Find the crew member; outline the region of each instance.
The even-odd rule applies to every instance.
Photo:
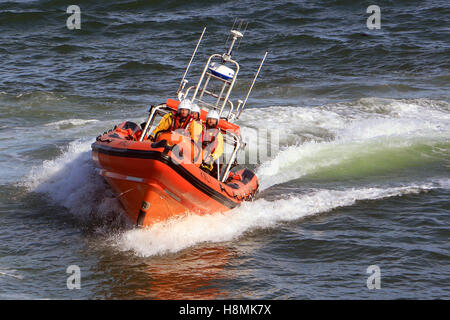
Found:
[[[214,176],[216,175],[218,170],[216,161],[220,158],[224,151],[224,144],[223,137],[221,133],[219,128],[217,128],[219,121],[219,115],[216,110],[210,110],[206,117],[206,122],[203,128],[202,137],[203,158],[202,156],[203,161],[201,166],[203,170],[209,173]]]
[[[193,125],[189,131],[189,125],[192,119],[190,115],[192,105],[191,101],[187,100],[182,100],[179,104],[176,112],[170,112],[162,117],[158,125],[149,136],[150,140],[154,141],[159,133],[166,131],[172,131],[182,129],[180,130],[185,130],[185,133],[191,133],[191,138],[194,139],[194,129]]]
[[[200,114],[201,110],[197,103],[193,103],[192,107],[191,112],[192,121],[190,123],[188,128],[191,133],[192,136],[195,143],[199,143],[201,139],[201,135],[203,130],[203,126],[202,122],[200,118]]]
[[[197,121],[201,123],[200,117],[200,113],[201,111],[199,105],[195,103],[192,104],[191,113],[191,117],[192,115],[193,120]]]

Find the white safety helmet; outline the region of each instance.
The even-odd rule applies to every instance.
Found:
[[[215,110],[210,110],[207,114],[206,119],[212,118],[210,119],[217,119],[215,120],[219,121],[219,115],[217,111]]]
[[[200,106],[199,108],[198,104],[194,103],[192,105],[191,112],[196,112],[200,114]]]
[[[188,109],[190,112],[192,108],[192,102],[189,100],[184,100],[180,102],[178,106],[177,111],[180,111],[182,109]]]

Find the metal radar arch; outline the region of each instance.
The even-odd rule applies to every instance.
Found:
[[[207,111],[214,109],[219,113],[220,118],[232,122],[238,119],[242,113],[268,53],[267,50],[261,61],[247,94],[243,100],[239,99],[236,106],[230,99],[230,95],[236,82],[239,73],[240,67],[239,63],[232,58],[233,49],[239,39],[238,46],[245,33],[248,23],[241,33],[241,29],[243,24],[241,21],[237,29],[232,29],[236,23],[236,19],[231,30],[230,29],[231,42],[229,47],[225,53],[221,54],[212,54],[208,59],[204,67],[198,83],[185,89],[187,82],[186,76],[205,32],[206,26],[203,30],[180,83],[177,92],[177,96],[179,100],[188,99],[196,103],[203,109]]]

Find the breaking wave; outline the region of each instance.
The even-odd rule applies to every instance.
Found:
[[[54,127],[61,129],[68,127],[75,126],[81,126],[86,124],[91,123],[99,122],[99,120],[93,119],[86,120],[82,119],[69,119],[65,120],[62,120],[45,124],[45,126]]]
[[[93,164],[91,157],[91,145],[94,140],[77,140],[68,145],[62,155],[55,159],[43,161],[42,166],[33,167],[22,183],[30,192],[45,193],[51,201],[68,209],[70,213],[87,223],[96,223],[100,229],[108,228],[112,229],[121,228],[128,225],[123,209],[111,190],[103,179],[99,174]]]
[[[242,120],[243,129],[247,130],[263,124],[270,115],[277,114],[272,123],[274,127],[284,128],[280,138],[281,149],[278,154],[256,168],[262,190],[312,174],[328,171],[341,172],[347,178],[356,172],[363,175],[373,168],[382,172],[399,169],[429,161],[444,161],[449,158],[450,124],[448,103],[442,102],[362,99],[354,103],[348,104],[329,105],[318,108],[288,107],[274,107],[249,110]],[[339,207],[350,206],[361,200],[374,200],[427,191],[436,188],[449,188],[449,180],[445,177],[436,180],[432,177],[423,183],[404,182],[403,184],[315,189],[305,194],[293,193],[272,201],[262,198],[246,203],[226,213],[214,213],[202,216],[189,214],[142,230],[127,230],[131,225],[127,220],[120,204],[93,165],[90,148],[92,140],[77,140],[69,144],[58,158],[46,161],[40,166],[34,167],[22,183],[32,192],[45,193],[53,201],[87,222],[103,221],[102,228],[113,230],[121,229],[119,233],[109,232],[111,243],[121,250],[130,250],[140,256],[149,256],[176,252],[203,242],[216,242],[231,241],[252,230],[276,227],[280,223],[297,220],[307,216],[329,211]]]
[[[261,127],[269,115],[277,115],[271,123],[274,128],[283,128],[279,131],[280,149],[277,155],[262,163],[257,170],[257,174],[260,179],[262,190],[274,185],[293,180],[331,168],[340,169],[350,166],[364,174],[368,171],[363,168],[376,167],[385,172],[390,167],[394,169],[427,161],[448,159],[450,142],[450,109],[448,103],[425,100],[402,101],[382,99],[369,98],[359,100],[355,103],[331,105],[318,108],[294,107],[275,107],[255,109],[248,112],[243,125],[254,124]]]
[[[442,185],[429,183],[428,184],[389,188],[366,188],[342,190],[318,190],[306,195],[294,196],[274,201],[269,201],[262,199],[246,203],[237,208],[227,212],[200,216],[194,214],[157,224],[147,229],[134,229],[114,237],[114,244],[122,250],[129,250],[140,256],[149,256],[173,253],[204,242],[216,243],[235,240],[247,232],[257,229],[272,228],[284,222],[294,221],[309,216],[330,211],[339,207],[350,206],[361,200],[374,200],[428,191]]]

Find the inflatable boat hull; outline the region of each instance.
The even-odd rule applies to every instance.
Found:
[[[92,144],[92,156],[102,175],[111,187],[122,204],[131,220],[138,226],[149,226],[154,224],[188,212],[199,214],[227,211],[237,206],[243,201],[250,200],[258,190],[258,181],[255,174],[246,168],[237,172],[225,183],[221,182],[202,170],[195,164],[188,161],[171,147],[164,139],[156,143],[127,140],[122,133],[123,127],[98,137],[96,142]]]

